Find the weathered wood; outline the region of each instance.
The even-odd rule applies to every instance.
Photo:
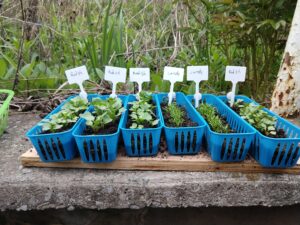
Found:
[[[254,159],[248,159],[243,162],[235,163],[221,163],[213,162],[205,151],[193,156],[173,156],[166,153],[160,153],[155,157],[128,157],[121,153],[120,153],[115,161],[111,163],[84,163],[78,158],[69,161],[45,163],[41,161],[35,149],[31,149],[20,156],[21,162],[24,167],[43,167],[66,168],[75,168],[98,169],[128,170],[143,170],[166,171],[188,171],[211,172],[232,172],[255,173],[271,173],[300,174],[300,162],[295,167],[286,169],[270,169],[261,167]]]

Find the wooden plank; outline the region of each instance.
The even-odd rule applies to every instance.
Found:
[[[199,154],[192,156],[173,156],[166,153],[160,153],[155,157],[127,157],[124,153],[120,153],[115,161],[111,163],[84,163],[78,158],[69,161],[61,162],[52,162],[46,163],[42,162],[37,154],[36,150],[32,148],[20,156],[21,163],[25,167],[31,167],[74,168],[97,169],[129,170],[143,170],[166,171],[188,171],[211,172],[232,172],[255,173],[269,173],[292,174],[300,174],[300,168],[299,161],[295,167],[286,169],[269,169],[261,167],[254,159],[249,158],[243,162],[235,163],[219,163],[212,161],[206,152],[202,152]]]

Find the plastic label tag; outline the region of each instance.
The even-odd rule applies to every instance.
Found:
[[[79,85],[80,91],[80,96],[83,98],[87,99],[87,94],[84,89],[82,84],[85,80],[89,80],[89,76],[87,71],[86,66],[82,66],[67,70],[66,69],[65,73],[67,77],[69,84],[75,84],[75,83]]]
[[[184,69],[183,68],[171,67],[164,67],[164,74],[163,79],[165,80],[169,80],[171,84],[170,87],[170,91],[168,94],[168,102],[169,106],[171,104],[173,99],[175,96],[174,90],[174,86],[175,82],[183,81],[184,71]]]
[[[116,94],[116,89],[117,83],[121,83],[119,82],[125,83],[126,79],[126,72],[127,72],[126,68],[115,67],[109,66],[105,66],[105,72],[104,79],[112,82],[113,85],[112,90],[112,94],[109,96],[114,98],[117,97]]]
[[[208,80],[208,66],[188,66],[187,69],[187,80],[191,81],[200,82],[204,80]]]
[[[202,96],[199,90],[199,86],[200,82],[204,80],[208,80],[208,66],[188,66],[187,69],[187,80],[194,81],[195,83],[195,92],[194,96],[195,102],[195,107],[198,108],[199,104],[200,99],[201,101]]]
[[[87,71],[86,66],[82,66],[67,70],[66,69],[65,73],[67,77],[69,84],[79,83],[83,83],[82,82],[89,79],[89,76]]]
[[[143,91],[142,90],[142,83],[145,82],[150,82],[150,69],[148,68],[130,68],[129,73],[130,77],[130,81],[138,83],[139,92]]]
[[[164,73],[163,78],[164,80],[168,80],[172,83],[178,82],[179,81],[183,81],[184,71],[184,69],[183,68],[171,67],[166,66],[165,68],[164,66]]]
[[[236,88],[238,82],[243,82],[245,81],[246,73],[246,67],[234,66],[226,66],[225,81],[231,81],[232,83],[232,91],[228,93],[227,94],[227,98],[230,102],[230,106],[232,107],[234,103]]]
[[[243,82],[245,81],[246,73],[246,67],[234,66],[226,66],[225,81],[239,82]]]

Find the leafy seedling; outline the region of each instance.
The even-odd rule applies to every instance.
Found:
[[[272,137],[277,135],[276,126],[277,119],[274,117],[268,114],[267,112],[263,110],[263,106],[252,104],[254,103],[246,103],[240,99],[239,99],[235,102],[233,107],[235,111],[240,114],[240,116],[252,125],[264,135]]]
[[[184,113],[182,109],[178,106],[177,107],[176,103],[171,103],[173,104],[168,105],[165,110],[170,116],[170,117],[169,121],[177,127],[179,127],[183,125],[184,121]]]
[[[84,112],[86,113],[80,115],[80,117],[85,119],[87,127],[90,127],[95,134],[99,133],[100,130],[102,130],[110,124],[111,124],[117,121],[125,110],[122,106],[122,102],[121,99],[117,98],[109,98],[105,100],[98,98],[94,98],[91,104],[93,107],[94,105],[94,110],[91,114],[91,112]]]

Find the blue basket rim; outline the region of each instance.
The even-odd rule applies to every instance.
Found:
[[[296,138],[289,138],[291,137],[283,138],[274,138],[263,135],[263,134],[251,125],[249,124],[254,129],[256,130],[257,134],[264,138],[271,140],[284,141],[289,141],[294,140],[292,141],[299,140],[300,142],[300,136]],[[295,125],[289,121],[281,117],[275,113],[266,108],[264,108],[264,110],[271,114],[271,115],[281,119],[286,123],[298,130],[300,134],[300,128]],[[253,103],[257,105],[261,105],[255,101],[246,96],[242,95],[236,95],[235,98],[243,98],[247,99]],[[230,108],[235,114],[240,115],[235,112],[235,111]],[[223,95],[217,97],[223,97],[221,98],[227,97]],[[224,101],[223,104],[225,104]]]

